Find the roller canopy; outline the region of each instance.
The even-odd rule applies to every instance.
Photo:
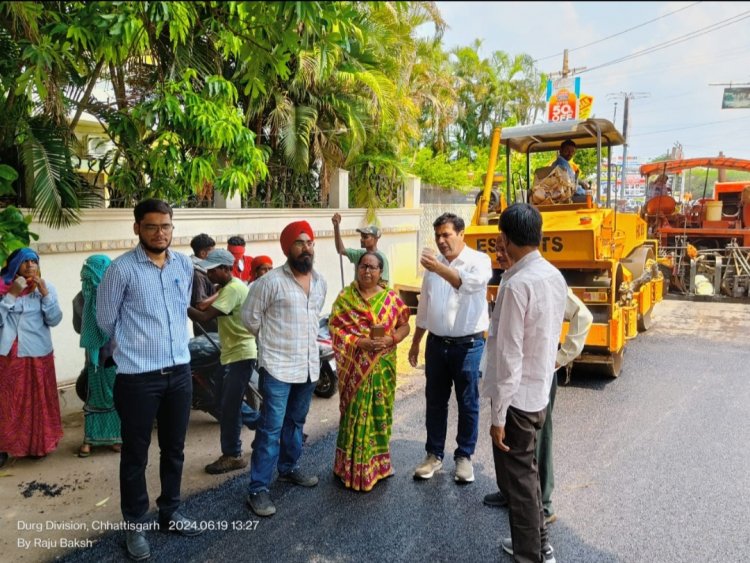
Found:
[[[746,160],[726,157],[705,157],[697,158],[656,162],[645,164],[640,167],[640,172],[642,176],[649,176],[653,174],[663,174],[678,173],[684,170],[695,168],[722,168],[726,169],[750,172],[750,160]]]
[[[501,143],[515,151],[525,153],[558,151],[562,142],[569,139],[576,143],[577,149],[592,148],[597,147],[597,132],[600,132],[602,147],[623,145],[624,140],[621,134],[609,120],[598,118],[593,118],[585,120],[573,120],[514,127],[502,128]]]

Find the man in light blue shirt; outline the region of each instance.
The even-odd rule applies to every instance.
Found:
[[[571,166],[571,161],[577,150],[576,144],[571,140],[564,140],[560,147],[559,153],[555,161],[553,162],[552,167],[559,167],[566,172],[575,188],[574,194],[577,196],[585,196],[585,189],[577,183],[578,168],[574,162]]]
[[[188,345],[187,314],[193,282],[193,266],[188,256],[169,250],[173,228],[171,207],[164,201],[149,198],[134,208],[135,219],[134,230],[140,241],[136,248],[115,259],[107,270],[97,292],[97,323],[116,343],[114,354],[117,370],[114,392],[114,403],[122,423],[122,448],[120,466],[121,509],[125,521],[132,525],[126,532],[126,545],[130,559],[141,560],[150,558],[150,548],[142,525],[149,507],[145,475],[152,430],[156,418],[160,451],[161,494],[157,500],[160,529],[191,537],[201,532],[195,522],[179,513],[181,477],[184,458],[183,452],[192,399],[192,385]]]

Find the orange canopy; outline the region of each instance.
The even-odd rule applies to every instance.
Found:
[[[750,160],[722,157],[703,157],[689,159],[655,162],[642,165],[640,168],[641,175],[647,177],[653,174],[663,174],[677,173],[687,169],[698,168],[722,168],[750,172]]]

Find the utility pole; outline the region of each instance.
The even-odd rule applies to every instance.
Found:
[[[645,98],[649,95],[648,93],[638,92],[621,92],[618,94],[609,94],[608,97],[624,97],[623,122],[622,132],[624,141],[623,145],[623,149],[621,177],[621,184],[622,196],[625,192],[626,176],[627,166],[628,131],[629,119],[629,103],[631,99]],[[620,199],[617,194],[616,195],[616,199]]]
[[[585,70],[588,67],[579,67],[571,69],[569,67],[568,49],[565,49],[563,55],[563,62],[562,71],[558,72],[550,73],[549,75],[550,79],[559,77],[566,78],[570,75],[574,75],[578,72]]]

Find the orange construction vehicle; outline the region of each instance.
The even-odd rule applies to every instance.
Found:
[[[662,257],[671,263],[671,289],[684,295],[747,297],[750,290],[750,180],[715,183],[710,197],[706,197],[707,185],[704,190],[704,196],[694,201],[679,201],[671,191],[668,179],[689,169],[706,168],[728,169],[750,172],[750,161],[724,157],[698,158],[657,162],[642,165],[640,171],[646,179],[647,199],[641,213],[649,226],[649,235],[659,240]],[[649,184],[649,177],[656,175],[656,180]]]

